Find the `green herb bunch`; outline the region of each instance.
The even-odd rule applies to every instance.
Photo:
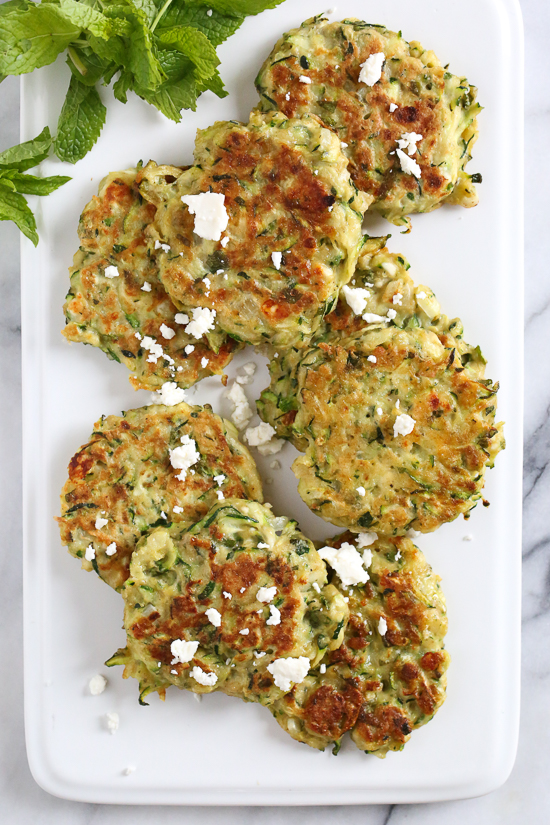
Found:
[[[9,0],[0,6],[0,78],[27,73],[51,63],[65,50],[72,75],[64,104],[59,119],[53,149],[60,160],[74,163],[86,155],[95,143],[105,122],[106,111],[95,84],[109,85],[114,79],[113,91],[116,98],[125,104],[130,90],[178,123],[183,109],[195,110],[197,97],[208,88],[221,98],[227,94],[218,71],[219,60],[215,48],[237,30],[246,17],[277,6],[282,0],[124,0],[45,0],[38,4],[28,0]]]

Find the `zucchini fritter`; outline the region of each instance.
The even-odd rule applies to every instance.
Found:
[[[103,417],[97,423],[88,443],[81,447],[69,462],[69,479],[62,490],[60,523],[61,538],[71,554],[81,559],[83,568],[96,571],[112,588],[119,589],[128,577],[131,555],[139,538],[153,527],[182,522],[187,524],[199,521],[218,499],[218,491],[225,496],[263,500],[261,484],[255,464],[247,449],[239,442],[237,431],[231,423],[214,414],[209,407],[195,407],[182,403],[169,407],[154,405],[129,411],[120,416]],[[196,459],[184,475],[177,468],[178,461],[170,454],[182,446],[182,437]]]
[[[298,117],[308,113],[316,115],[339,136],[350,163],[350,173],[356,186],[374,198],[373,208],[394,224],[409,224],[408,214],[431,211],[446,202],[471,207],[479,202],[472,181],[480,177],[464,172],[478,133],[476,117],[481,108],[476,102],[476,89],[463,78],[453,75],[443,67],[432,51],[426,51],[417,41],[408,43],[400,35],[380,26],[368,24],[356,19],[330,23],[322,15],[304,22],[301,27],[288,32],[278,41],[259,72],[256,82],[263,110],[278,109],[288,117]],[[367,59],[377,62],[376,54],[383,62],[381,69],[369,78],[362,69]],[[406,171],[412,165],[416,172]],[[397,142],[406,138],[402,147]],[[412,146],[406,139],[413,137]]]
[[[118,652],[108,664],[126,664],[125,676],[133,675],[140,680],[140,699],[153,690],[162,691],[171,684],[199,693],[219,690],[248,701],[270,704],[286,692],[271,671],[276,661],[302,659],[303,678],[325,653],[341,645],[348,610],[343,598],[333,585],[327,585],[327,570],[312,542],[305,538],[294,521],[274,516],[269,506],[230,498],[214,506],[203,520],[186,530],[179,525],[154,530],[140,541],[130,564],[130,576],[123,589],[127,648]]]
[[[389,750],[401,750],[414,729],[430,721],[445,699],[446,672],[450,659],[442,644],[447,628],[444,597],[439,586],[439,577],[434,574],[421,552],[406,538],[380,538],[367,548],[366,566],[370,577],[366,584],[344,588],[335,572],[330,580],[349,597],[350,615],[342,645],[325,656],[322,663],[288,694],[270,707],[275,719],[294,738],[320,750],[336,742],[336,753],[343,735],[349,731],[356,747],[383,758]],[[358,537],[348,532],[332,540],[331,545],[335,547],[354,542]]]
[[[318,327],[324,315],[335,305],[340,287],[352,276],[363,241],[360,222],[370,199],[352,186],[345,158],[336,137],[313,116],[290,120],[280,113],[264,114],[254,113],[248,125],[235,122],[219,122],[198,133],[195,151],[196,166],[182,173],[171,186],[142,185],[141,190],[146,198],[155,198],[159,205],[154,223],[158,240],[168,248],[158,253],[161,280],[175,304],[185,312],[201,307],[215,312],[215,325],[237,340],[255,345],[300,346]],[[223,196],[229,224],[220,240],[208,240],[195,233],[195,218],[181,198],[209,192]],[[150,164],[143,173],[155,177],[155,168]]]
[[[100,183],[99,194],[84,208],[79,225],[80,247],[75,255],[71,275],[71,286],[64,308],[67,321],[63,334],[69,341],[86,343],[100,348],[111,358],[126,365],[132,373],[130,380],[135,388],[156,389],[166,382],[175,382],[185,389],[208,375],[221,374],[240,344],[226,336],[212,348],[205,338],[198,340],[186,333],[174,318],[178,311],[168,296],[159,279],[154,244],[145,234],[156,213],[155,205],[143,199],[138,188],[142,173],[140,169],[111,173]],[[172,180],[183,171],[175,167],[159,167],[165,179]],[[144,341],[162,346],[162,356],[143,346]]]

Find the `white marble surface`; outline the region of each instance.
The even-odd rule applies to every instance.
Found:
[[[544,261],[550,253],[550,238],[546,225],[547,215],[546,166],[540,162],[550,129],[550,6],[547,0],[522,0],[526,40],[526,340],[524,572],[522,717],[519,748],[515,768],[504,787],[481,799],[428,805],[352,807],[348,809],[294,808],[224,808],[220,809],[164,808],[161,813],[148,807],[88,805],[59,800],[42,791],[31,777],[26,761],[23,719],[22,670],[21,524],[20,519],[21,481],[19,263],[19,234],[12,224],[0,223],[1,266],[0,337],[4,377],[0,403],[0,497],[4,537],[0,561],[3,599],[0,659],[3,666],[0,712],[0,821],[13,825],[41,825],[129,823],[139,825],[161,815],[165,823],[197,820],[208,817],[210,823],[278,822],[283,817],[290,823],[328,822],[344,816],[348,822],[374,825],[423,823],[507,825],[550,818],[550,788],[547,778],[547,755],[550,744],[550,711],[547,699],[550,677],[550,648],[547,642],[550,625],[550,567],[547,555],[550,539],[548,520],[550,492],[550,359],[546,358],[547,326],[550,321],[550,281]],[[0,85],[0,150],[18,142],[18,81],[10,77]]]

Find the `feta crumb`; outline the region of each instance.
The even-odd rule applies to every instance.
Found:
[[[106,551],[105,551],[107,556],[111,556],[115,554],[117,551],[117,547],[115,542],[113,542],[107,546]]]
[[[378,540],[378,536],[376,532],[368,532],[363,532],[358,534],[357,541],[357,547],[362,548],[368,547]]]
[[[369,355],[368,357],[367,355],[367,360],[372,363],[377,363],[377,357],[373,355]]]
[[[165,382],[162,387],[151,395],[151,404],[157,404],[167,406],[173,406],[184,401],[186,397],[185,391],[174,382]]]
[[[356,490],[361,497],[364,497],[366,495],[366,491],[364,487],[365,486],[358,486],[356,489]]]
[[[397,314],[396,310],[390,309],[387,312],[387,318],[390,320],[394,320],[397,315]]]
[[[378,407],[376,411],[379,416],[383,415],[383,411],[382,408]]]
[[[373,558],[373,555],[371,550],[368,547],[364,549],[362,556],[362,560],[365,567],[367,569],[371,566]]]
[[[186,641],[182,639],[177,639],[172,641],[170,647],[173,658],[171,662],[172,665],[180,663],[186,663],[192,660],[199,646],[199,641]]]
[[[174,317],[174,319],[177,324],[186,325],[188,324],[190,319],[188,315],[183,313],[176,313]]]
[[[361,288],[352,288],[344,285],[341,290],[348,305],[357,316],[364,312],[367,302],[370,297],[370,293],[368,290]]]
[[[129,776],[130,775],[136,771],[136,766],[132,765],[128,765],[123,772],[125,776]]]
[[[258,659],[263,657],[267,654],[266,653],[265,651],[255,652],[256,659],[257,657]]]
[[[392,113],[398,109],[398,108],[397,104],[393,103],[392,102],[389,106],[389,110],[391,114]]]
[[[216,492],[218,500],[221,501],[225,499],[224,493],[220,490],[217,490]]]
[[[427,294],[423,291],[421,291],[416,293],[416,298],[422,300],[426,298],[427,296]]]
[[[229,236],[224,236],[221,240],[221,245],[224,249],[226,247],[230,239],[229,240]]]
[[[316,592],[320,594],[321,593],[321,589],[318,583],[317,582],[313,582],[312,585]]]
[[[214,476],[213,480],[217,483],[218,487],[222,485],[226,478],[227,477],[223,474],[219,474],[221,475]]]
[[[355,547],[347,542],[344,542],[339,549],[331,547],[324,547],[319,550],[319,554],[323,560],[327,561],[336,572],[345,586],[354,585],[361,583],[366,583],[370,577],[363,567],[361,557]]]
[[[95,521],[95,528],[99,530],[101,529],[108,524],[108,519],[102,518],[98,515]]]
[[[401,293],[397,292],[398,293],[395,293],[392,299],[392,304],[397,305],[401,306],[402,304],[403,295]]]
[[[397,149],[396,153],[400,161],[402,171],[406,174],[414,175],[417,179],[421,179],[421,168],[417,162],[404,153],[401,149]]]
[[[246,586],[245,588],[244,586],[240,588],[239,592],[241,593],[245,592],[246,588]],[[243,511],[244,513],[244,510]]]
[[[396,275],[397,271],[397,265],[392,262],[386,262],[382,263],[382,268],[392,277]]]
[[[257,546],[258,549],[269,549],[270,545],[267,543],[263,542],[259,542]]]
[[[244,636],[249,635],[249,631],[250,632],[248,628],[245,628],[241,630],[240,629],[239,634]]]
[[[260,454],[264,456],[272,455],[281,451],[285,443],[284,439],[273,438],[268,442],[264,444],[258,445],[257,449]],[[269,484],[270,483],[267,478],[266,480]]]
[[[260,602],[265,603],[269,603],[274,599],[277,592],[277,586],[267,587],[264,586],[259,588],[255,598]]]
[[[394,439],[399,435],[406,435],[410,434],[413,430],[415,425],[415,421],[412,417],[407,414],[399,414],[396,418],[393,427]]]
[[[308,77],[304,75],[300,75],[302,76],[299,76],[299,81],[304,84],[311,84],[312,82],[312,80]]]
[[[326,664],[322,663],[324,664],[321,664],[319,670],[321,675],[326,673]]]
[[[381,617],[378,624],[378,631],[381,636],[385,636],[385,635],[387,631],[387,623],[385,619],[386,618]]]
[[[306,656],[297,657],[279,658],[270,663],[266,668],[273,676],[275,685],[285,692],[290,692],[293,683],[298,684],[302,682],[306,677],[310,668],[310,660]]]
[[[408,152],[409,156],[414,155],[417,150],[417,143],[422,140],[423,136],[413,132],[402,134],[401,139],[398,139],[397,142],[400,149]]]
[[[138,332],[137,331],[134,335],[136,336],[134,337],[140,341],[142,340],[142,337],[140,333]]]
[[[463,536],[463,541],[464,541],[468,542],[473,540],[473,535],[469,534]]]
[[[107,685],[107,681],[106,677],[101,674],[97,674],[89,680],[88,688],[91,695],[99,695],[103,693]]]
[[[183,511],[183,507],[176,505],[173,508],[173,512],[177,514],[181,514]]]
[[[156,241],[155,239],[154,249],[156,250],[161,249],[165,252],[167,253],[171,251],[171,249],[169,245],[165,243],[161,243],[158,239]]]
[[[262,422],[256,427],[251,427],[246,430],[245,437],[249,445],[254,447],[268,443],[272,439],[275,434],[275,430],[269,423]]]
[[[85,559],[89,561],[91,561],[96,558],[95,557],[95,549],[91,543],[86,549],[85,554]]]
[[[382,322],[388,323],[388,318],[374,313],[369,313],[367,312],[362,315],[363,320],[368,324],[372,324]]]
[[[171,466],[182,471],[175,476],[180,480],[185,480],[188,469],[197,463],[200,459],[200,454],[197,450],[195,441],[186,434],[181,437],[181,446],[169,451]]]
[[[395,402],[395,408],[398,409],[399,409],[400,405],[400,399],[398,398]]]
[[[161,345],[157,343],[154,339],[149,336],[145,336],[142,340],[142,347],[150,353],[146,361],[152,363],[157,363],[158,359],[164,355],[163,350]]]
[[[278,626],[281,622],[281,615],[279,609],[273,605],[269,605],[270,613],[270,617],[266,620],[266,625]]]
[[[201,668],[195,665],[191,671],[191,677],[201,685],[210,687],[215,685],[218,679],[217,675],[213,672],[207,673]]]
[[[372,86],[381,79],[382,71],[382,67],[385,60],[385,56],[384,53],[376,53],[370,55],[361,65],[361,70],[359,74],[358,81],[360,83],[364,83],[369,86]]]
[[[147,292],[151,292],[151,290],[152,288],[150,283],[148,282],[144,282],[141,288],[142,291]]]
[[[110,265],[105,268],[104,273],[105,277],[110,278],[114,278],[119,276],[119,271],[117,267],[113,265]]]
[[[278,251],[274,251],[271,255],[272,260],[274,267],[278,270],[280,270],[280,268],[282,260],[282,252]]]
[[[219,241],[228,224],[229,217],[224,204],[225,196],[219,193],[206,192],[195,195],[181,196],[181,201],[188,206],[189,212],[195,216],[194,223],[194,232],[201,237],[210,240]]]
[[[216,627],[220,627],[222,618],[220,612],[214,608],[210,608],[205,611],[205,614],[212,625]]]
[[[209,362],[209,359],[205,357],[202,357],[201,360],[201,366],[204,370],[206,368]]]
[[[402,551],[398,550],[395,556],[394,561],[397,562],[401,559],[401,552]]]
[[[113,736],[119,727],[119,714],[115,712],[105,713],[107,728]]]
[[[163,323],[160,327],[160,332],[163,338],[167,340],[171,340],[176,334],[176,332],[165,324]]]
[[[280,469],[281,467],[281,465],[279,461],[277,460],[275,460],[269,463],[271,464],[269,465],[271,469]]]
[[[419,537],[421,535],[421,531],[418,531],[410,527],[406,534],[406,536],[412,539]]]
[[[232,386],[226,394],[228,398],[234,406],[234,409],[231,418],[236,427],[240,430],[244,429],[248,424],[253,415],[253,413],[243,389],[237,382],[233,382]]]
[[[348,144],[349,145],[347,142],[341,141],[341,147],[344,148],[348,148]]]
[[[184,352],[188,355],[189,355],[195,350],[195,346],[189,344],[184,348]]]
[[[285,98],[288,102],[290,99],[290,94],[288,91],[285,96]]]
[[[192,310],[193,320],[189,322],[185,332],[197,339],[201,338],[208,331],[214,330],[215,326],[215,322],[216,310],[211,310],[205,307],[197,307]]]
[[[231,600],[233,595],[226,591],[222,591],[222,593],[223,597],[229,600]]]

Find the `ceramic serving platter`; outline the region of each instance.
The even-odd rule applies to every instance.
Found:
[[[137,160],[189,164],[196,130],[221,119],[246,119],[257,99],[252,80],[279,34],[322,10],[317,0],[286,1],[278,8],[248,20],[219,50],[222,74],[230,94],[223,102],[207,92],[177,126],[134,96],[125,106],[113,100],[109,90],[100,91],[108,107],[107,123],[94,150],[73,168],[51,159],[43,164],[43,174],[71,174],[73,181],[35,205],[41,240],[37,249],[22,240],[24,423],[24,526],[26,738],[30,765],[37,782],[50,793],[71,799],[110,803],[205,804],[343,804],[433,801],[479,795],[504,783],[515,758],[519,708],[522,383],[522,32],[517,0],[461,0],[460,9],[445,0],[343,0],[332,18],[355,16],[402,31],[406,40],[419,40],[479,88],[481,135],[469,170],[483,174],[478,208],[449,207],[413,218],[413,231],[406,236],[380,219],[368,219],[368,234],[393,233],[388,248],[408,256],[412,277],[434,289],[445,313],[463,318],[467,340],[481,345],[488,362],[488,376],[500,379],[499,417],[506,421],[507,448],[488,475],[486,495],[491,507],[477,507],[468,523],[461,519],[417,541],[441,577],[450,615],[447,647],[452,656],[446,703],[431,724],[415,732],[404,750],[380,760],[346,744],[337,757],[307,748],[287,737],[264,708],[212,693],[198,703],[194,695],[170,689],[164,704],[154,695],[148,708],[138,705],[136,682],[123,681],[120,668],[108,671],[102,664],[124,641],[121,598],[92,574],[86,574],[60,544],[55,518],[69,458],[87,439],[97,418],[149,402],[149,393],[132,391],[125,368],[91,347],[68,344],[59,333],[64,323],[62,306],[69,282],[67,270],[77,246],[77,217],[107,172],[134,166]],[[22,79],[22,140],[31,139],[48,123],[53,132],[70,75],[61,58],[57,63]],[[270,469],[271,459],[257,456],[267,495],[277,513],[293,516],[313,539],[336,532],[301,504],[290,468],[296,451],[287,444],[280,455],[281,470]],[[218,378],[204,380],[188,398],[193,403],[211,403],[215,411],[228,416],[232,410]],[[259,365],[254,383],[245,389],[252,401],[269,382],[265,359],[247,350],[227,370],[232,377],[251,358]],[[100,671],[109,677],[106,692],[94,698],[87,689],[89,678]],[[106,731],[105,713],[117,711],[121,725],[115,736]]]

